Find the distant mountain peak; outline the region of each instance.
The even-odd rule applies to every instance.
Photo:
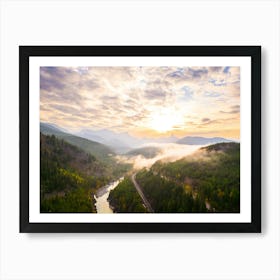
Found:
[[[219,143],[225,142],[225,143],[229,142],[233,142],[234,141],[225,138],[219,137],[214,137],[210,138],[198,136],[187,136],[182,138],[177,141],[178,144],[195,145],[203,145]]]
[[[52,123],[44,122],[40,122],[40,127],[41,125],[47,127],[48,127],[61,132],[69,133],[69,132],[68,130],[57,125]]]

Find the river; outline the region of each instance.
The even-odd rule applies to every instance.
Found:
[[[94,197],[96,201],[95,205],[98,214],[109,213],[113,213],[112,209],[110,207],[108,200],[107,200],[109,196],[110,191],[114,189],[124,178],[123,177],[99,189]]]
[[[153,158],[146,158],[140,155],[129,157],[130,158],[124,157],[120,157],[124,162],[133,164],[135,169],[141,169],[145,167],[149,167],[153,165],[157,161],[166,159],[170,162],[177,160],[194,152],[203,146],[199,145],[185,145],[170,143],[152,143],[147,146],[159,147],[162,152]],[[123,177],[107,185],[100,188],[94,197],[96,201],[95,205],[97,213],[113,213],[113,211],[110,207],[110,205],[107,199],[108,199],[110,191],[114,189],[124,178]]]

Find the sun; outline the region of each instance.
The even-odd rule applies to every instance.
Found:
[[[179,124],[179,119],[178,115],[170,110],[165,110],[165,111],[154,113],[151,116],[149,122],[149,127],[159,133],[165,133],[173,130],[175,126]]]

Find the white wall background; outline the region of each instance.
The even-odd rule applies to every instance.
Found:
[[[106,1],[14,1],[0,0],[1,72],[0,92],[1,136],[0,242],[0,279],[174,279],[280,279],[280,250],[279,167],[279,73],[280,31],[279,24],[280,2],[276,0],[252,1],[247,0],[199,1]],[[19,234],[19,199],[18,98],[18,45],[99,45],[113,45],[263,45],[262,72],[262,120],[263,168],[262,172],[263,202],[263,234]]]

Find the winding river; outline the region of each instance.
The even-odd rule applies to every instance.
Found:
[[[97,213],[103,214],[104,213],[113,213],[112,209],[110,207],[108,200],[107,200],[109,196],[110,191],[114,189],[124,178],[123,177],[105,186],[100,188],[97,192],[97,193],[94,197],[96,201],[95,205],[96,207]]]

